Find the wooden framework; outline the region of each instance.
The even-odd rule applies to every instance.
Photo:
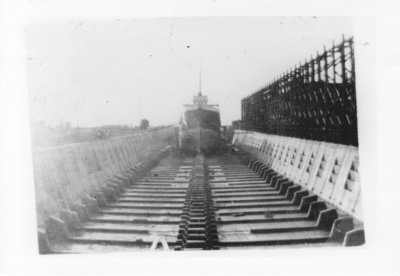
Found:
[[[293,68],[261,89],[242,100],[242,122],[244,130],[249,130],[272,134],[352,145],[358,146],[357,125],[357,115],[355,85],[354,38],[347,39],[343,38],[342,42],[329,48],[325,47],[322,54],[318,54],[302,64]]]

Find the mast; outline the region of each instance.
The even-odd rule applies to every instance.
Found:
[[[200,68],[199,75],[199,96],[203,95],[202,94],[202,73]]]

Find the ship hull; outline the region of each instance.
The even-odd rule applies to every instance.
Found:
[[[181,152],[189,154],[202,153],[208,155],[219,152],[221,140],[220,133],[220,117],[218,112],[202,109],[185,111],[184,116],[184,120],[181,127],[180,138]]]
[[[212,129],[204,128],[194,128],[196,129],[185,130],[180,133],[180,138],[181,152],[187,154],[192,155],[200,152],[204,154],[209,155],[215,154],[219,152],[221,143],[220,134]]]

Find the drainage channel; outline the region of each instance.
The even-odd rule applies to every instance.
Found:
[[[215,217],[215,213],[211,191],[208,179],[208,171],[206,161],[203,155],[200,154],[195,157],[194,164],[191,175],[191,179],[189,184],[181,218],[179,232],[177,240],[177,245],[174,250],[200,249],[207,250],[212,250],[219,249],[219,246],[216,222]]]

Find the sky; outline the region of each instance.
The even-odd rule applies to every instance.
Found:
[[[191,103],[193,95],[199,92],[199,71],[202,71],[202,92],[208,96],[209,103],[219,104],[222,124],[226,125],[241,117],[240,102],[242,98],[256,91],[295,65],[323,50],[324,45],[330,47],[334,41],[340,42],[343,34],[346,38],[352,36],[352,21],[350,17],[182,17],[178,18],[110,19],[72,20],[37,23],[27,26],[25,31],[26,51],[26,64],[31,120],[43,120],[48,126],[70,121],[72,126],[89,127],[113,124],[128,125],[138,125],[142,118],[149,119],[151,127],[178,123],[184,104]]]

